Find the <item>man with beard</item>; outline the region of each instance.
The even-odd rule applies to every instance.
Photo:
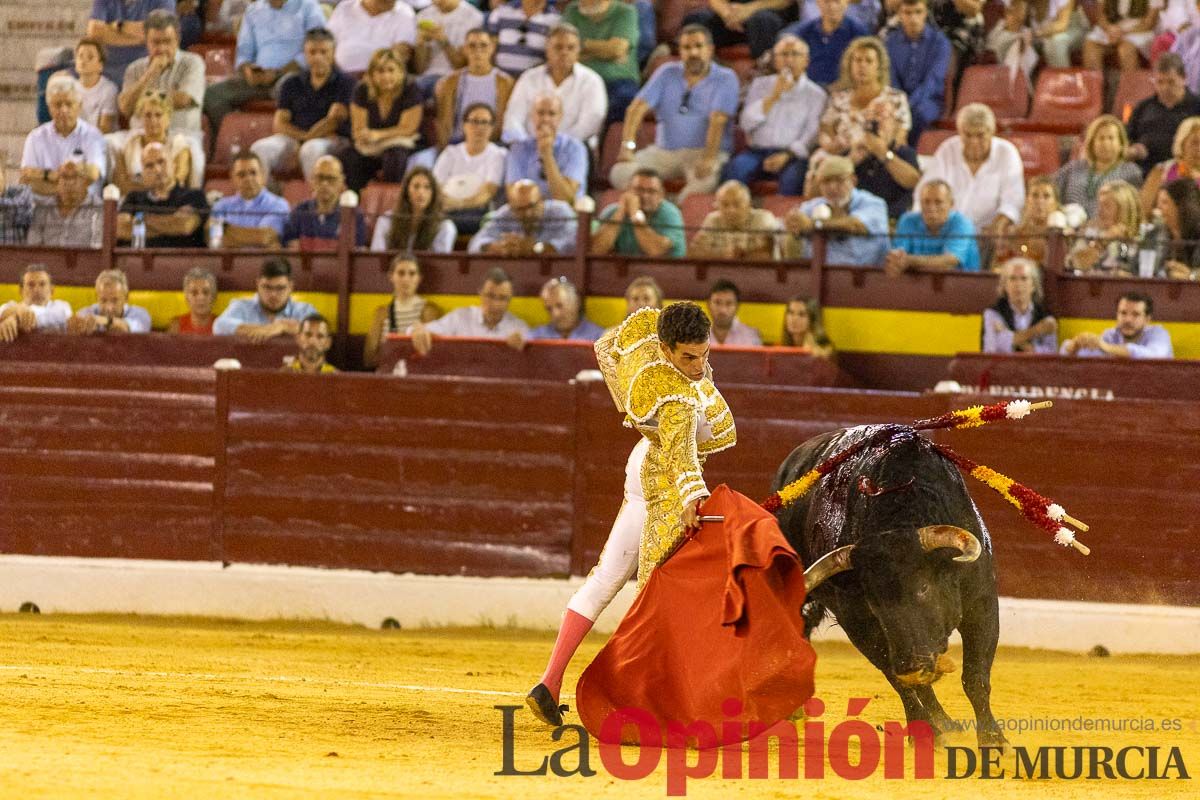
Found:
[[[291,295],[293,290],[292,271],[290,263],[282,257],[272,257],[264,261],[257,283],[257,293],[254,298],[234,299],[213,324],[214,335],[236,335],[257,343],[282,335],[295,335],[300,332],[300,321],[317,314],[316,308],[306,302],[295,300]]]
[[[527,324],[508,311],[513,294],[512,280],[502,268],[494,267],[487,272],[480,290],[480,303],[475,306],[466,306],[453,310],[442,317],[429,323],[418,322],[409,328],[414,349],[423,356],[431,350],[434,336],[503,339],[513,349],[522,350],[529,332]]]
[[[331,346],[332,340],[328,321],[320,314],[314,314],[302,319],[296,337],[299,353],[283,370],[285,371],[312,374],[334,373],[338,370],[326,362],[325,357]]]
[[[734,72],[713,62],[713,46],[710,31],[700,25],[688,25],[681,29],[678,42],[682,62],[669,62],[658,68],[627,109],[623,123],[621,152],[610,173],[611,185],[623,191],[639,167],[655,168],[665,180],[683,178],[687,181],[675,202],[681,202],[688,194],[712,192],[716,187],[721,169],[732,149],[732,128],[730,121],[738,110],[739,82]],[[636,140],[643,121],[652,110],[657,121],[655,144],[639,151]]]
[[[737,316],[740,303],[740,293],[737,286],[731,281],[722,278],[713,284],[708,301],[708,309],[712,322],[709,344],[715,346],[719,345],[753,347],[762,345],[761,335],[752,327],[740,321]]]
[[[789,258],[809,257],[808,237],[816,230],[823,230],[829,237],[826,249],[826,263],[836,265],[881,266],[888,248],[888,230],[887,207],[882,199],[856,187],[856,177],[853,163],[843,156],[829,156],[823,160],[817,171],[817,179],[820,195],[807,201],[787,214],[783,223],[793,238],[786,243],[785,256]],[[821,207],[828,209],[828,215],[816,211]]]
[[[1086,357],[1105,357],[1139,359],[1170,359],[1174,357],[1170,334],[1162,326],[1150,324],[1153,312],[1153,301],[1149,296],[1136,292],[1126,292],[1119,298],[1116,315],[1117,324],[1098,335],[1089,332],[1079,334],[1063,342],[1060,352],[1064,355]]]
[[[66,301],[52,299],[53,286],[50,274],[44,264],[30,264],[25,269],[20,280],[21,296],[20,301],[9,301],[0,306],[0,341],[13,342],[19,335],[37,330],[52,331],[63,331],[73,311]]]

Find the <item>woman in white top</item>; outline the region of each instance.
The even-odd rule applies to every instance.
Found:
[[[503,181],[508,151],[491,141],[496,124],[496,112],[487,103],[473,103],[464,111],[463,119],[464,141],[445,148],[438,157],[432,172],[443,191],[443,208],[462,234],[473,234],[478,231],[482,218],[487,212]]]
[[[111,80],[103,75],[106,56],[104,45],[96,39],[84,38],[77,44],[74,53],[74,69],[82,88],[80,118],[94,125],[103,133],[108,134],[116,130],[118,118],[118,108],[117,104],[118,88]]]
[[[141,153],[145,145],[156,142],[163,144],[177,184],[181,186],[195,188],[191,148],[188,138],[182,133],[169,133],[172,105],[165,94],[157,90],[147,90],[137,101],[134,116],[140,123],[141,130],[134,131],[128,138],[122,151],[115,164],[113,181],[125,195],[132,191],[139,191],[147,188],[142,179]]]
[[[371,251],[393,251],[409,252],[432,251],[440,254],[453,251],[457,233],[456,227],[443,213],[441,191],[431,171],[422,165],[412,169],[404,179],[396,204],[390,215],[381,216],[376,222],[371,245]]]
[[[1058,68],[1070,67],[1070,53],[1080,45],[1083,37],[1083,30],[1075,13],[1075,0],[1006,0],[1005,17],[994,26],[986,42],[1001,63],[1005,63],[1011,49],[1018,44],[1033,48],[1043,56],[1048,66]]]
[[[402,333],[418,322],[428,322],[440,316],[440,309],[416,294],[421,280],[420,264],[411,255],[403,253],[392,259],[390,278],[393,288],[393,297],[389,302],[376,308],[371,325],[367,333],[364,346],[363,363],[370,368],[377,365],[379,347],[384,338],[391,333]]]
[[[1103,0],[1100,4],[1099,17],[1085,41],[1083,51],[1083,64],[1086,69],[1103,70],[1104,57],[1109,50],[1115,47],[1121,71],[1125,72],[1139,69],[1141,58],[1148,58],[1151,44],[1154,37],[1159,15],[1164,5],[1163,0]]]

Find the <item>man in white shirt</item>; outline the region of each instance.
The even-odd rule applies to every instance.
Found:
[[[52,120],[35,128],[26,137],[21,164],[21,183],[27,184],[36,193],[53,197],[57,190],[59,169],[68,161],[74,161],[90,182],[96,182],[104,176],[106,155],[104,137],[96,127],[79,118],[81,103],[81,88],[75,78],[64,74],[58,74],[51,78],[47,85],[46,97]]]
[[[995,137],[996,123],[992,109],[980,103],[970,103],[960,110],[955,121],[958,135],[947,140],[938,147],[914,194],[917,199],[913,210],[920,211],[919,200],[923,184],[936,179],[944,181],[950,188],[955,201],[954,209],[969,218],[982,237],[1004,236],[1020,219],[1025,199],[1024,167],[1019,151],[1011,142]]]
[[[407,64],[416,38],[415,14],[409,5],[391,0],[343,0],[335,8],[326,27],[335,34],[336,41],[335,60],[339,69],[352,73],[364,73],[373,54],[377,49],[392,48],[402,64]]]
[[[480,291],[480,304],[476,306],[461,307],[432,322],[414,324],[409,330],[415,350],[422,355],[432,350],[433,336],[470,337],[504,339],[509,346],[518,350],[523,348],[529,333],[528,325],[507,311],[513,295],[513,287],[511,279],[503,269],[496,267],[488,271]]]
[[[12,343],[19,335],[37,330],[46,331],[64,331],[73,311],[66,301],[52,299],[53,287],[51,277],[45,264],[35,264],[27,265],[21,276],[21,301],[8,301],[0,306],[0,341]]]
[[[548,34],[546,48],[546,63],[525,71],[516,82],[504,116],[503,140],[509,144],[532,137],[527,125],[534,102],[539,95],[550,93],[557,95],[562,102],[563,116],[559,131],[593,146],[598,139],[608,109],[608,95],[603,79],[593,70],[579,63],[581,40],[577,29],[568,23],[558,23]]]
[[[464,0],[434,0],[434,2],[419,11],[416,16],[416,41],[413,54],[412,73],[418,76],[417,84],[423,96],[430,97],[438,79],[466,65],[467,59],[464,49],[467,33],[484,25],[484,16],[480,10]]]
[[[96,303],[81,309],[67,321],[67,331],[74,334],[87,335],[102,333],[148,333],[152,327],[150,313],[144,308],[127,304],[129,290],[126,275],[119,268],[101,271],[95,282]]]

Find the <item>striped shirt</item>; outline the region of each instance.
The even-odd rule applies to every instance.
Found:
[[[561,18],[549,0],[545,4],[542,10],[527,18],[520,0],[511,0],[507,4],[496,7],[488,16],[487,29],[499,40],[494,62],[499,68],[516,77],[526,70],[542,64],[545,60],[546,37],[549,31]]]

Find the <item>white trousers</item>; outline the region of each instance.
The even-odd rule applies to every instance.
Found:
[[[635,575],[638,562],[638,554],[642,531],[647,517],[647,510],[641,483],[642,466],[650,445],[649,439],[643,438],[633,449],[627,461],[623,502],[595,568],[589,574],[584,583],[567,604],[567,608],[594,622],[624,585]]]
[[[317,160],[331,152],[345,140],[337,136],[311,139],[300,145],[293,138],[280,134],[275,134],[253,142],[249,149],[264,163],[264,179],[291,163],[298,156],[302,172],[306,181],[310,182]]]

